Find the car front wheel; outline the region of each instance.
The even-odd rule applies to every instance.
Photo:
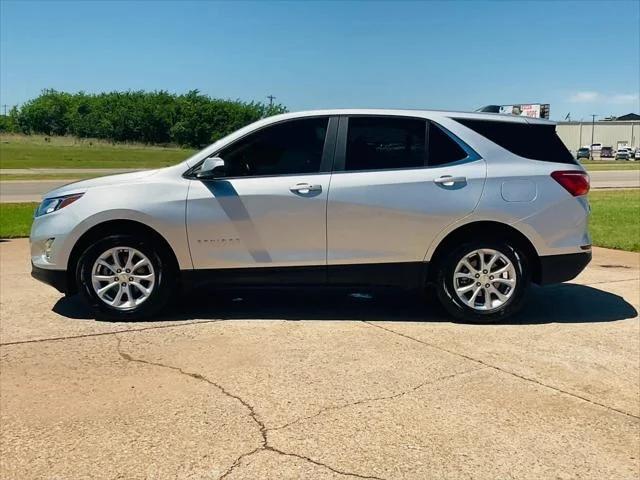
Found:
[[[437,289],[438,297],[444,308],[454,317],[461,320],[476,323],[492,323],[501,321],[516,313],[522,306],[529,283],[529,271],[525,255],[509,243],[472,242],[453,251],[446,257],[437,277]]]
[[[77,275],[82,294],[101,316],[115,320],[134,320],[146,318],[156,313],[166,305],[171,297],[175,283],[169,260],[166,254],[154,247],[151,241],[141,236],[129,235],[112,235],[101,240],[88,247],[79,259]]]

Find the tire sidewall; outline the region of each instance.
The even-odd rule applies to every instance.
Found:
[[[147,317],[157,312],[168,303],[171,293],[171,275],[169,271],[169,263],[164,255],[154,247],[151,241],[139,236],[121,234],[123,235],[112,235],[98,241],[86,249],[78,261],[76,276],[83,297],[106,319],[127,320],[135,320]],[[140,251],[149,259],[156,275],[156,280],[154,288],[150,296],[138,306],[129,310],[120,310],[108,305],[99,298],[92,285],[92,268],[97,258],[107,250],[116,247],[130,247]]]
[[[493,323],[502,321],[514,314],[522,307],[530,281],[530,270],[525,256],[515,247],[505,242],[470,242],[454,250],[445,259],[437,277],[437,291],[439,299],[445,309],[458,320],[474,323]],[[480,249],[493,249],[507,256],[514,266],[517,280],[515,290],[505,305],[493,311],[485,312],[473,309],[462,302],[456,293],[454,288],[453,277],[456,266],[461,259],[473,251]]]

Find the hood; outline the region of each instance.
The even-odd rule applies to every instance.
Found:
[[[126,173],[110,175],[75,182],[59,187],[44,194],[42,198],[49,198],[62,196],[70,194],[84,192],[90,188],[114,185],[119,185],[129,183],[133,183],[137,181],[151,176],[159,172],[160,168],[155,170],[148,170]]]

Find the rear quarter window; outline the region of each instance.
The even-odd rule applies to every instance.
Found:
[[[576,164],[577,162],[556,133],[555,125],[521,123],[500,121],[459,118],[453,118],[459,123],[471,129],[510,152],[522,157],[534,160],[559,163]]]

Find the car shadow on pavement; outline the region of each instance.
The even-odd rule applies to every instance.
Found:
[[[266,290],[245,289],[216,291],[199,290],[185,296],[164,314],[144,322],[161,321],[181,321],[210,319],[231,320],[267,320],[278,319],[295,321],[304,320],[352,320],[414,322],[452,322],[451,318],[447,316],[435,300],[427,302],[418,295],[397,291],[353,291],[321,289],[272,289]],[[607,322],[637,317],[638,311],[620,296],[588,286],[573,284],[561,284],[547,287],[533,287],[526,304],[520,313],[505,323],[512,324],[578,323]],[[68,318],[92,320],[96,317],[78,296],[61,298],[53,307],[53,311]]]

